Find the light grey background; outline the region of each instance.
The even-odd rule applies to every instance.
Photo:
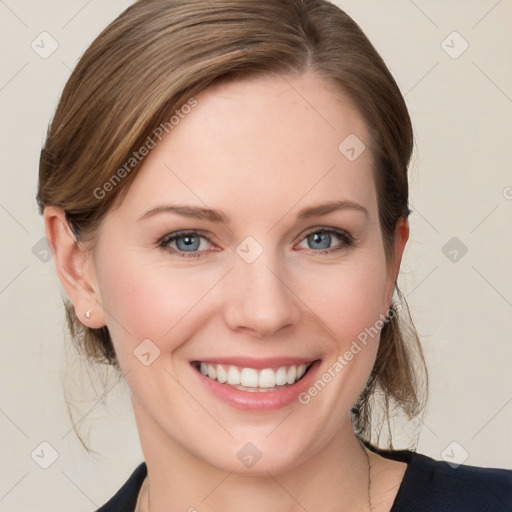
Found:
[[[409,106],[414,125],[417,145],[411,172],[411,238],[405,253],[400,284],[407,298],[425,350],[431,378],[431,395],[417,450],[435,458],[481,466],[512,467],[512,392],[511,388],[512,252],[512,69],[512,1],[346,0],[338,2],[363,28],[392,70]],[[0,71],[1,145],[0,218],[2,241],[0,268],[1,368],[0,425],[2,449],[0,511],[95,510],[115,493],[142,458],[126,385],[111,381],[106,408],[100,402],[71,354],[66,357],[60,288],[53,265],[39,245],[44,235],[42,218],[38,215],[35,200],[39,152],[58,97],[76,61],[99,31],[132,2],[87,0],[0,0],[0,37],[2,61]],[[98,455],[88,455],[76,437],[66,411],[62,379],[79,409],[76,419],[83,435]],[[51,50],[51,38],[39,35],[46,30],[59,45],[55,52],[44,59],[31,47],[32,41],[40,53]],[[58,458],[45,470],[40,466],[51,462],[52,450],[43,441],[55,448]],[[409,444],[402,431],[397,432],[397,445]]]

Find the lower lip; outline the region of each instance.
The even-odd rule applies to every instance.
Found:
[[[227,384],[222,384],[203,375],[196,368],[192,368],[201,381],[217,398],[231,406],[241,410],[260,412],[277,410],[288,406],[294,402],[298,402],[298,395],[308,389],[314,380],[316,371],[320,364],[320,360],[316,360],[302,379],[293,384],[275,391],[263,392],[250,392],[239,390]]]

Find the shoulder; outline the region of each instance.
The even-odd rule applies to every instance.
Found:
[[[408,465],[391,511],[393,512],[512,512],[512,471],[507,469],[487,468],[465,465],[451,465],[447,462],[436,460],[425,455],[407,450],[397,451],[378,450],[380,455],[404,462]]]
[[[97,512],[131,512],[135,510],[138,495],[144,480],[147,475],[147,467],[145,462],[142,462],[133,472],[129,478],[112,498],[104,505],[97,510]]]

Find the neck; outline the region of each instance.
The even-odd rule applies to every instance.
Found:
[[[271,512],[295,512],[307,510],[320,510],[328,512],[359,511],[368,511],[368,460],[360,443],[354,434],[349,418],[341,427],[335,436],[327,443],[316,450],[311,457],[298,456],[298,462],[292,467],[276,470],[269,468],[259,472],[241,473],[220,469],[204,461],[177,444],[163,432],[142,411],[135,409],[142,447],[148,470],[148,477],[140,494],[137,512],[156,512],[162,510],[206,511],[222,510],[226,512],[242,510],[249,512],[265,510]]]

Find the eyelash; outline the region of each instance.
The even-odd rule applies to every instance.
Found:
[[[168,252],[178,257],[187,258],[194,258],[201,257],[203,253],[207,253],[210,251],[196,251],[189,253],[182,251],[177,250],[168,246],[172,242],[180,238],[188,236],[196,236],[204,238],[209,241],[207,235],[201,231],[194,230],[190,231],[180,231],[172,233],[166,235],[158,241],[158,246],[162,248]]]
[[[178,239],[188,236],[194,236],[203,238],[210,242],[206,233],[201,231],[193,230],[189,231],[180,231],[171,233],[158,240],[158,247],[162,248],[168,252],[178,257],[187,258],[196,258],[201,257],[205,254],[213,251],[197,251],[189,252],[177,250],[169,247],[170,243]],[[333,234],[342,241],[341,245],[331,248],[322,250],[304,249],[318,255],[336,252],[344,249],[348,249],[356,245],[353,237],[346,231],[333,228],[320,227],[322,228],[312,228],[302,235],[299,241],[300,243],[312,234]]]

